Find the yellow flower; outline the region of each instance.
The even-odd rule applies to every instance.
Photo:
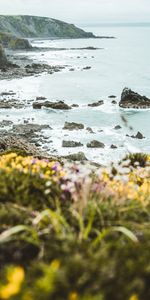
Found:
[[[69,300],[78,300],[79,298],[77,293],[75,292],[73,292],[69,294]],[[133,300],[134,300],[134,299],[133,298]]]
[[[139,300],[139,298],[137,294],[133,294],[129,299],[130,300]]]
[[[8,273],[7,277],[8,283],[4,286],[1,288],[0,293],[0,298],[3,299],[9,299],[10,297],[15,295],[19,293],[21,288],[21,285],[23,281],[25,276],[23,268],[19,267],[14,267],[16,268],[11,269]]]

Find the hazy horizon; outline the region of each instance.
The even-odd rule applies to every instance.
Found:
[[[18,15],[18,14],[27,15],[35,15],[49,17],[62,20],[71,23],[81,24],[108,23],[124,23],[131,22],[129,23],[140,22],[145,23],[149,22],[150,8],[150,1],[148,0],[97,0],[78,0],[74,1],[68,0],[57,0],[53,1],[45,0],[12,0],[0,0],[1,14]],[[42,4],[45,3],[45,5]]]

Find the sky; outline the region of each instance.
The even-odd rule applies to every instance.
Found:
[[[26,14],[33,15],[46,16],[66,21],[67,22],[79,24],[86,23],[93,24],[91,23],[120,22],[150,22],[150,0],[0,0],[0,14]]]

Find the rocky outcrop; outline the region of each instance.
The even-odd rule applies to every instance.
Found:
[[[79,142],[73,141],[65,141],[65,139],[62,143],[62,147],[68,148],[81,147],[83,146],[83,144]]]
[[[26,39],[18,38],[16,38],[9,43],[9,48],[11,48],[13,50],[27,50],[32,49],[32,47],[28,40]]]
[[[119,148],[115,145],[113,144],[109,147],[112,149],[116,149]]]
[[[43,107],[41,106],[48,108],[60,110],[67,110],[71,109],[71,107],[62,101],[52,102],[50,101],[38,102],[37,101],[33,103],[33,108],[36,109],[40,109]]]
[[[28,50],[32,49],[32,47],[28,40],[23,38],[19,38],[11,34],[6,32],[7,33],[3,32],[0,32],[0,41],[4,47],[14,50]]]
[[[96,107],[100,106],[104,104],[104,101],[102,100],[97,101],[99,102],[95,102],[87,105],[90,107]]]
[[[1,15],[0,18],[0,31],[3,32],[8,32],[14,35],[19,37],[32,38],[36,37],[41,38],[91,38],[95,37],[92,33],[86,32],[72,24],[70,24],[57,20],[51,18],[43,17],[31,16],[23,15],[13,16]]]
[[[67,159],[69,161],[77,161],[82,162],[87,161],[87,159],[84,153],[83,152],[80,152],[72,154],[62,157],[62,158]]]
[[[113,128],[116,130],[118,130],[122,128],[120,125],[117,125]]]
[[[105,148],[105,144],[96,140],[94,140],[89,143],[87,145],[88,148]]]
[[[38,149],[34,146],[28,143],[27,140],[21,139],[12,135],[7,135],[9,136],[1,137],[0,138],[0,152],[2,153],[6,151],[10,151],[17,150],[21,152],[19,153],[23,153],[27,155],[33,155],[35,157],[40,157],[41,155],[41,154]]]
[[[9,63],[8,62],[5,52],[2,45],[0,43],[0,69],[7,67]]]
[[[73,130],[77,130],[84,129],[84,125],[80,123],[70,122],[72,123],[68,122],[65,122],[65,124],[63,128],[64,130],[68,130],[72,131]]]
[[[87,127],[86,130],[90,133],[94,133],[93,129],[91,127]]]
[[[126,136],[129,137],[137,139],[144,139],[145,138],[142,133],[138,131],[136,135],[131,135],[131,136],[127,134]]]
[[[119,106],[123,108],[143,109],[150,108],[150,99],[144,96],[142,96],[139,94],[135,92],[130,89],[126,88],[124,88],[122,92],[121,99]]]

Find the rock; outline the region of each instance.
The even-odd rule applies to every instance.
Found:
[[[13,130],[13,133],[23,136],[27,136],[25,137],[30,138],[28,137],[35,134],[35,133],[40,131],[44,129],[50,129],[52,128],[48,125],[31,124],[30,124],[20,124],[16,125],[13,125],[12,132]]]
[[[78,104],[74,104],[70,106],[73,108],[76,108],[80,106]]]
[[[88,148],[105,148],[105,144],[96,140],[94,140],[89,143],[87,145]]]
[[[38,96],[37,98],[36,96],[36,101],[42,100],[46,100],[47,98],[42,96]]]
[[[8,64],[9,64],[4,50],[2,45],[0,43],[0,69],[4,69],[3,68],[8,66]]]
[[[13,49],[14,50],[28,50],[32,49],[32,47],[28,40],[26,39],[15,37],[17,38],[12,38],[10,42],[9,43],[9,48]]]
[[[37,102],[33,102],[32,107],[33,105],[33,109],[41,109],[42,107],[42,103]]]
[[[112,144],[110,147],[112,149],[117,149],[118,147],[117,146]]]
[[[107,98],[109,98],[113,99],[117,97],[115,95],[111,95]]]
[[[63,128],[65,130],[77,130],[84,129],[84,125],[80,123],[70,122],[72,123],[68,122],[65,122],[65,124]]]
[[[69,71],[75,71],[75,69],[74,68],[70,68]]]
[[[91,68],[91,66],[87,66],[82,69],[84,70],[90,70]]]
[[[24,107],[25,105],[25,104],[17,99],[18,100],[12,99],[8,100],[1,100],[0,103],[0,109],[9,109],[14,108],[19,109]]]
[[[117,102],[118,101],[114,100],[110,103],[115,104],[117,104]]]
[[[33,104],[33,108],[36,109],[40,109],[43,105],[43,107],[55,109],[62,110],[67,110],[71,109],[71,107],[62,101],[54,102],[48,101],[44,101],[46,102],[34,102]]]
[[[135,138],[140,139],[144,139],[145,138],[142,133],[138,132],[135,137]]]
[[[23,152],[27,155],[33,155],[35,157],[40,157],[41,155],[41,154],[37,149],[36,147],[28,143],[27,140],[21,139],[17,137],[10,135],[4,137],[0,137],[0,152],[8,151],[18,150]]]
[[[90,133],[94,133],[94,132],[91,127],[87,127],[86,130]]]
[[[75,147],[79,147],[83,146],[83,144],[79,142],[71,141],[63,141],[62,143],[62,147],[72,148]]]
[[[2,92],[0,95],[3,96],[11,96],[16,95],[16,93],[12,91],[8,91],[10,92]]]
[[[0,122],[0,127],[10,126],[14,123],[12,121],[8,120],[2,120],[4,121]]]
[[[71,161],[78,161],[82,162],[87,161],[87,159],[84,153],[83,152],[79,152],[77,153],[68,155],[63,157],[64,158]]]
[[[99,102],[95,102],[87,105],[90,107],[97,107],[104,104],[104,101],[102,100],[97,101]]]
[[[122,128],[120,125],[117,125],[113,128],[116,130],[118,130]]]
[[[131,136],[127,134],[126,136],[129,137],[139,139],[144,139],[145,138],[142,133],[139,132],[135,135],[133,135]]]
[[[124,88],[122,92],[121,99],[119,106],[123,108],[130,108],[139,109],[139,108],[143,109],[150,108],[150,99],[144,96],[139,95],[141,94],[136,93],[130,89],[126,88]]]
[[[12,107],[11,103],[3,101],[0,101],[0,109],[11,109]]]

